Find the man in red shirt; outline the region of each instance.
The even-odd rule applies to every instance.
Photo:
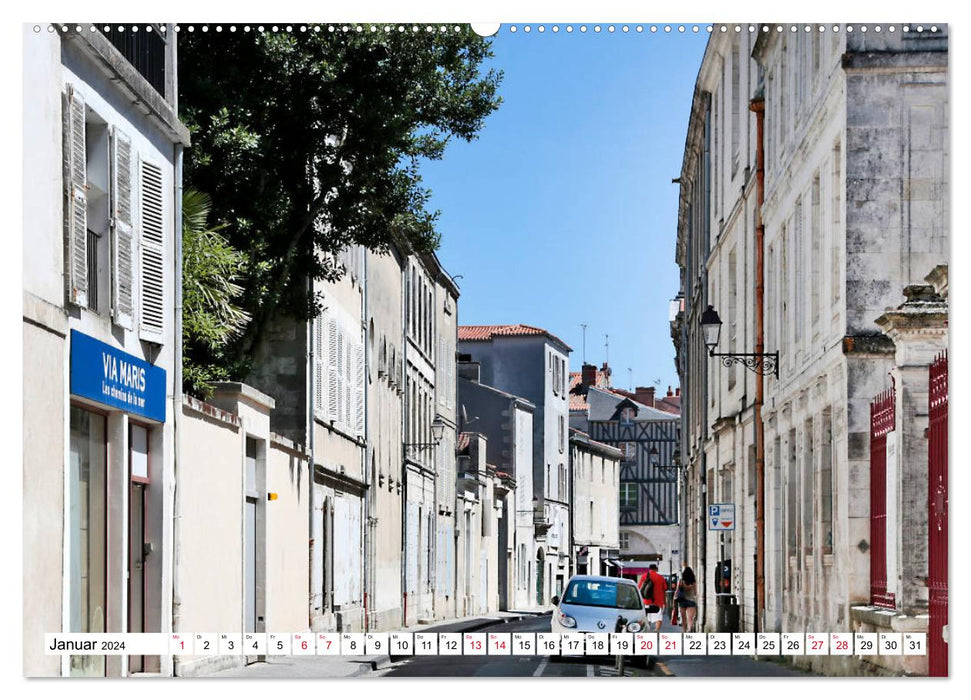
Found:
[[[664,613],[665,601],[665,593],[667,589],[667,583],[664,577],[658,573],[656,564],[650,564],[648,573],[641,586],[641,592],[646,608],[646,617],[649,624],[653,623],[655,632],[660,631]]]

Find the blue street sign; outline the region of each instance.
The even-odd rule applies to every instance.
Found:
[[[73,329],[71,335],[71,355],[70,390],[72,394],[157,421],[165,422],[166,371]]]
[[[735,529],[735,503],[723,503],[721,504],[710,504],[708,507],[708,529],[714,531],[729,531]]]

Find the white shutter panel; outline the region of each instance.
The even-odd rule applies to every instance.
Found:
[[[161,167],[153,163],[141,161],[140,211],[141,233],[140,241],[141,257],[140,298],[140,337],[144,340],[161,344],[165,342],[164,311],[165,288],[164,245],[164,199]]]
[[[111,187],[112,209],[112,230],[111,249],[112,261],[111,308],[112,316],[116,324],[129,330],[133,330],[133,260],[132,169],[132,150],[130,137],[120,130],[114,129],[112,141],[112,182]]]
[[[364,435],[364,397],[365,387],[364,364],[364,347],[362,343],[355,344],[355,371],[354,375],[355,397],[355,426],[357,434]]]
[[[343,379],[344,385],[342,394],[343,402],[343,423],[349,431],[353,430],[354,422],[354,415],[355,389],[353,372],[354,368],[354,345],[351,338],[341,333],[343,345]]]
[[[65,285],[68,301],[83,307],[87,307],[88,293],[86,202],[86,167],[85,102],[74,90],[72,86],[68,84],[63,106],[63,129],[64,181],[66,196],[65,227]]]
[[[336,319],[330,316],[327,322],[328,344],[328,393],[327,420],[334,421],[339,419],[340,397],[340,386],[339,367],[340,363],[339,344],[339,336]]]
[[[445,348],[445,339],[439,336],[439,342],[438,355],[436,359],[436,378],[438,385],[436,388],[438,395],[438,403],[443,406],[446,404],[447,367],[445,360],[446,353]]]
[[[324,354],[324,344],[323,340],[325,317],[321,315],[313,320],[313,343],[314,361],[313,365],[314,393],[313,399],[315,412],[322,412],[324,409],[324,368],[326,361]]]
[[[335,604],[344,605],[350,602],[351,570],[353,563],[351,552],[352,545],[350,524],[350,510],[348,501],[345,497],[339,496],[334,499],[334,511],[333,524],[334,528],[333,547],[333,592]]]
[[[406,507],[407,516],[405,537],[406,541],[406,591],[410,593],[417,592],[418,584],[418,564],[419,560],[417,543],[419,515],[417,506],[413,503],[408,503]]]
[[[447,348],[446,365],[447,371],[446,384],[447,408],[452,409],[454,405],[455,379],[455,354],[452,348],[450,342]]]

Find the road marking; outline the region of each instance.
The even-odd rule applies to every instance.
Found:
[[[549,662],[549,657],[544,657],[537,668],[533,674],[534,677],[538,677],[542,676]]]
[[[595,676],[594,669],[593,665],[588,664],[587,666],[586,664],[586,673],[587,677],[593,677]]]

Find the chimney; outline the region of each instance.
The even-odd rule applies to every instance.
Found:
[[[666,395],[667,397],[671,397],[674,395],[672,391],[672,388],[669,384]]]
[[[674,390],[676,391],[675,396],[681,397],[680,396],[680,387],[678,387]]]
[[[584,389],[587,389],[591,386],[596,386],[596,381],[597,369],[595,365],[585,363],[582,365],[581,376],[581,383]]]
[[[610,379],[612,372],[607,362],[604,362],[601,367],[601,371],[604,375],[605,385],[610,388]]]
[[[635,392],[635,400],[637,402],[653,408],[655,405],[655,387],[645,387],[637,386]]]

